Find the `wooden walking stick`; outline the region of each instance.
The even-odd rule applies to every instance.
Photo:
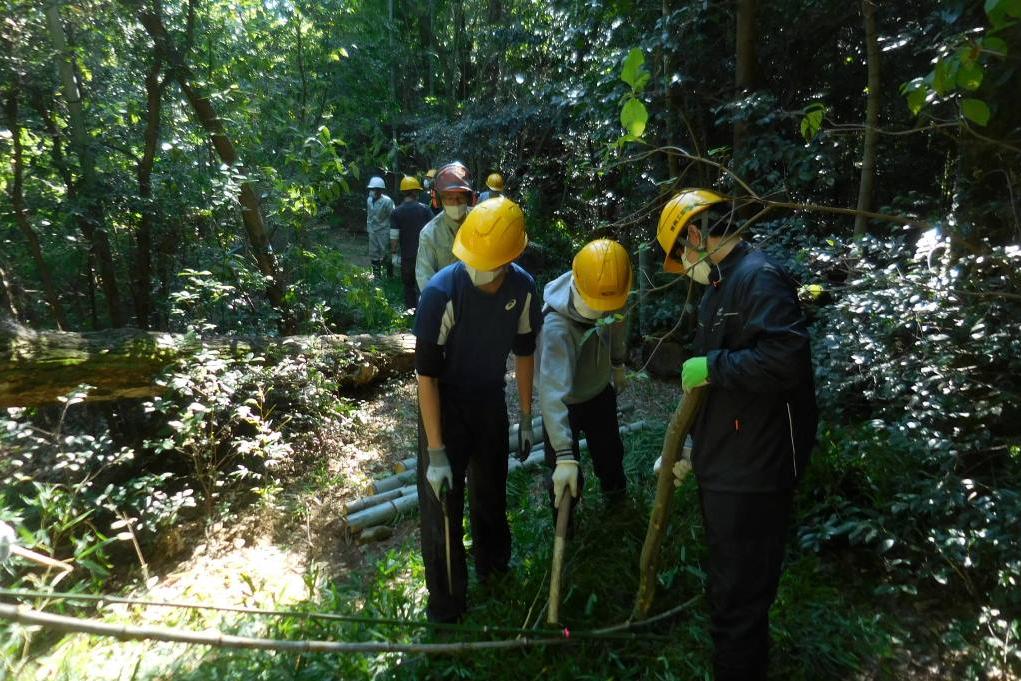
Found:
[[[661,453],[661,467],[658,475],[655,501],[651,511],[647,534],[641,553],[639,587],[631,619],[643,619],[650,610],[655,592],[657,559],[666,528],[674,492],[673,471],[686,438],[705,399],[706,388],[700,387],[684,394],[677,406],[665,433]]]
[[[552,624],[559,624],[559,609],[561,597],[561,587],[566,540],[571,508],[573,499],[568,494],[564,494],[558,511],[555,534],[551,574],[547,623]]]

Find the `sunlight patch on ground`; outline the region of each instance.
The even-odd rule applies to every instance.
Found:
[[[240,539],[212,549],[205,543],[196,549],[196,555],[147,591],[130,594],[139,599],[270,609],[283,609],[309,595],[304,580],[305,562],[303,557],[271,543],[267,536],[250,545],[243,545]],[[165,675],[175,669],[187,669],[208,650],[204,647],[194,647],[178,644],[137,641],[127,642],[70,634],[19,678],[53,681],[63,679],[115,680]],[[240,625],[242,635],[257,636],[263,633],[266,618],[232,613],[164,608],[149,608],[117,604],[104,607],[98,617],[104,620],[128,625],[178,627],[197,631]],[[87,659],[88,668],[81,667]]]

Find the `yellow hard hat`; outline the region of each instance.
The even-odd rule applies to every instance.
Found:
[[[681,263],[671,256],[678,238],[682,235],[689,221],[694,217],[714,204],[730,200],[728,198],[709,190],[701,189],[685,189],[667,203],[661,213],[657,230],[657,240],[666,252],[663,268],[665,272],[676,273],[683,273],[686,269]]]
[[[490,190],[500,192],[504,191],[504,181],[502,176],[498,173],[492,173],[487,178],[486,185]]]
[[[492,271],[511,262],[523,252],[528,242],[525,232],[524,214],[519,206],[511,200],[501,196],[481,202],[470,211],[456,235],[452,250],[454,256],[477,270]]]
[[[438,171],[434,168],[430,168],[426,173],[426,177],[431,179],[435,177]]]
[[[416,190],[423,190],[417,178],[409,176],[406,176],[402,178],[400,185],[400,191],[404,192]]]
[[[600,239],[587,243],[574,257],[572,271],[575,287],[587,306],[599,311],[611,311],[621,309],[625,304],[632,286],[632,268],[628,253],[620,243],[609,239]]]

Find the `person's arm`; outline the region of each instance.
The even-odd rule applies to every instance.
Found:
[[[773,392],[791,389],[804,379],[809,348],[809,337],[805,320],[793,288],[782,273],[774,267],[767,267],[756,274],[738,304],[745,317],[745,330],[755,338],[750,348],[713,350],[707,353],[709,384],[727,389],[754,392]]]
[[[538,340],[541,344],[538,389],[539,406],[543,417],[543,425],[556,455],[573,459],[572,438],[567,405],[565,400],[571,391],[576,363],[576,353],[567,331],[561,327],[561,321],[548,321]]]
[[[420,235],[415,267],[416,279],[420,291],[425,291],[427,284],[436,271],[435,263],[433,255],[434,250],[432,240],[432,231],[424,227]]]
[[[395,220],[395,212],[392,212],[389,219],[390,227],[389,233],[391,254],[394,255],[398,253],[398,243],[400,232]]]
[[[525,356],[515,356],[515,376],[517,381],[521,412],[530,415],[532,412],[532,398],[534,374],[534,354]]]
[[[439,381],[437,377],[417,374],[420,411],[429,449],[436,449],[444,446],[441,425],[441,410],[439,394]]]

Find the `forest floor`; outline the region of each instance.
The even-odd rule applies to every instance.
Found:
[[[395,523],[390,538],[363,545],[345,531],[342,520],[344,504],[367,494],[372,480],[391,474],[397,462],[414,454],[416,435],[416,384],[412,375],[394,378],[349,402],[344,418],[303,441],[286,467],[285,481],[271,494],[226,520],[216,521],[203,530],[199,525],[185,526],[163,538],[160,552],[175,556],[173,560],[149,556],[151,579],[126,592],[128,596],[147,600],[226,605],[268,609],[285,609],[313,596],[322,583],[357,580],[362,572],[368,581],[374,565],[389,552],[419,541],[416,516]],[[64,675],[87,655],[90,679],[173,678],[177,672],[192,667],[199,658],[197,650],[178,644],[68,636],[23,670],[20,679],[75,678]],[[106,604],[91,615],[108,621],[200,629],[232,629],[237,627],[251,635],[259,635],[261,627],[236,614]],[[650,380],[634,380],[620,402],[634,409],[629,419],[665,425],[681,393],[676,384]],[[358,240],[344,235],[330,240],[358,259]],[[508,407],[512,422],[516,419],[518,398],[515,383],[507,383]]]

